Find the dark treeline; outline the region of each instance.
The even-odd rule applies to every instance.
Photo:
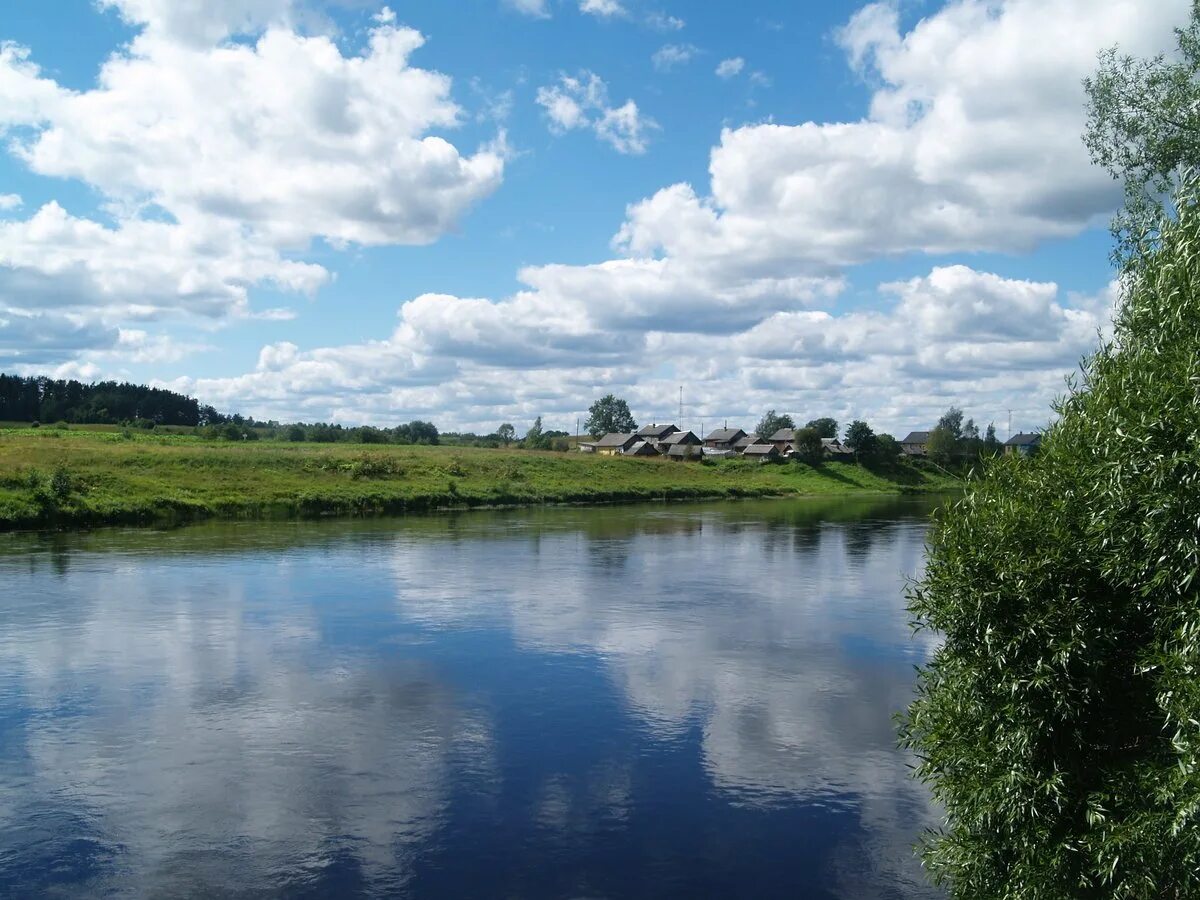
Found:
[[[0,421],[31,422],[59,422],[95,424],[113,424],[151,422],[158,424],[188,426],[206,425],[225,420],[213,408],[203,406],[193,398],[160,388],[110,381],[88,384],[73,380],[13,376],[0,374]]]

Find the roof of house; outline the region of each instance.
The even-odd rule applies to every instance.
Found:
[[[661,440],[661,443],[669,445],[682,444],[697,444],[701,443],[700,439],[691,431],[682,432],[677,431],[668,435]]]
[[[779,452],[773,444],[750,444],[744,451],[744,455],[758,456],[759,455],[777,455]]]
[[[770,436],[770,441],[777,442],[791,441],[795,439],[795,428],[782,428]]]
[[[608,433],[598,440],[595,445],[599,448],[620,447],[625,447],[633,441],[636,436],[628,433]]]
[[[725,443],[731,443],[736,441],[746,434],[740,429],[723,428],[712,431],[705,439],[707,441]]]
[[[835,454],[847,454],[852,452],[847,448],[836,438],[821,438],[823,448]]]
[[[682,443],[674,443],[669,446],[666,455],[670,457],[691,457],[699,454],[695,446]]]
[[[650,442],[642,440],[633,444],[625,451],[626,455],[658,455],[659,451]]]
[[[750,445],[764,442],[758,434],[746,434],[741,438],[737,439],[734,443],[734,446],[738,448],[743,448]]]
[[[931,431],[912,431],[899,443],[904,444],[926,444],[930,440]]]
[[[1037,433],[1019,433],[1009,438],[1005,443],[1005,446],[1031,446],[1039,444],[1041,439],[1041,435]]]
[[[636,432],[638,437],[647,437],[660,439],[669,434],[680,431],[675,425],[666,425],[652,424],[643,427]]]

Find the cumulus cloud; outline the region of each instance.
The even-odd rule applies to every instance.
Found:
[[[562,75],[557,83],[539,88],[535,101],[542,107],[552,132],[560,134],[577,129],[587,129],[622,154],[643,154],[648,146],[648,133],[658,127],[654,121],[642,115],[635,101],[630,99],[616,108],[610,104],[607,86],[599,76],[585,70],[577,76]]]
[[[827,414],[846,420],[864,416],[881,429],[898,431],[927,426],[952,402],[986,422],[1010,407],[1031,427],[1045,422],[1050,399],[1063,390],[1063,379],[1108,325],[1116,285],[1097,296],[1071,296],[1052,283],[1010,279],[960,266],[935,267],[926,276],[879,285],[879,309],[838,313],[825,308],[843,289],[838,280],[720,280],[720,271],[682,270],[669,260],[619,260],[593,266],[534,266],[519,273],[527,288],[501,301],[426,294],[402,306],[395,332],[385,341],[305,351],[291,345],[265,349],[257,371],[235,378],[180,382],[176,385],[260,415],[326,417],[337,411],[352,421],[388,421],[432,415],[448,427],[486,428],[497,415],[513,421],[545,414],[550,422],[569,423],[596,391],[619,390],[646,419],[685,381],[697,416],[728,418],[748,428],[767,407],[782,408],[806,419]]]
[[[579,7],[581,12],[601,18],[611,18],[624,16],[628,13],[618,0],[580,0]]]
[[[4,211],[13,210],[21,208],[23,204],[23,200],[21,196],[16,194],[0,194],[0,211]]]
[[[698,48],[691,44],[666,44],[653,54],[651,60],[656,69],[666,71],[687,63],[699,52]]]
[[[735,57],[722,60],[716,68],[715,74],[722,79],[730,79],[741,73],[745,65],[745,60],[740,57]]]
[[[0,130],[14,156],[36,174],[80,180],[100,193],[108,216],[105,222],[72,215],[56,202],[46,203],[24,221],[0,220],[0,309],[8,310],[0,341],[15,343],[22,316],[47,307],[73,309],[108,337],[116,326],[166,315],[281,318],[284,311],[253,311],[248,294],[255,287],[311,294],[332,277],[324,267],[297,259],[315,238],[337,245],[427,244],[455,227],[462,215],[499,185],[505,164],[502,139],[467,156],[432,131],[454,128],[462,117],[445,75],[411,66],[409,57],[425,40],[417,31],[394,25],[394,14],[384,7],[360,54],[347,56],[329,36],[305,36],[285,26],[292,8],[281,0],[224,0],[216,3],[110,0],[124,18],[141,29],[132,42],[105,61],[92,88],[78,91],[58,84],[33,62],[30,50],[10,43],[0,46]],[[221,43],[226,36],[252,32],[258,36],[247,42]],[[0,210],[16,209],[21,198],[4,194]]]

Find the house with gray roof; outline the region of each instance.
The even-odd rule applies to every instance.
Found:
[[[747,435],[742,429],[723,428],[714,430],[704,438],[704,447],[715,450],[735,450],[737,442]]]
[[[596,442],[594,452],[600,455],[621,455],[639,441],[637,435],[624,433],[610,433],[605,435]]]
[[[699,437],[690,431],[676,431],[659,440],[660,444],[666,446],[684,445],[691,446],[698,446],[702,443]]]
[[[697,443],[693,444],[680,442],[669,445],[664,444],[665,454],[668,458],[675,460],[699,460],[702,456],[702,450],[697,438]]]
[[[679,432],[679,428],[672,424],[668,425],[651,424],[643,427],[636,432],[636,436],[641,439],[659,441],[674,433]]]
[[[1019,433],[1009,438],[1003,446],[1005,455],[1016,454],[1027,457],[1036,452],[1040,445],[1041,437],[1040,433]]]
[[[625,451],[623,455],[634,456],[657,456],[661,455],[659,449],[650,441],[641,440],[636,442]]]
[[[908,455],[927,455],[927,447],[931,435],[931,431],[911,431],[900,443],[902,452]]]
[[[781,452],[774,443],[753,443],[746,447],[742,455],[747,458],[759,460],[761,462],[767,462],[777,460],[781,458]]]

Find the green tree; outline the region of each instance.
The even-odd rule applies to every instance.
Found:
[[[854,452],[857,461],[869,460],[874,456],[876,449],[876,437],[869,424],[861,420],[854,420],[847,430],[844,443]]]
[[[985,437],[983,443],[983,453],[987,456],[994,456],[999,455],[1002,446],[996,436],[994,423],[987,425]]]
[[[959,407],[951,406],[939,419],[936,428],[944,430],[952,436],[956,441],[964,436],[964,413]]]
[[[927,867],[957,898],[1023,900],[1038,898],[1191,898],[1200,896],[1200,568],[1200,402],[1200,178],[1186,173],[1168,215],[1145,227],[1158,237],[1129,261],[1112,338],[1085,362],[1083,379],[1056,408],[1060,420],[1045,433],[1040,454],[1028,460],[999,457],[935,523],[925,575],[910,597],[917,624],[941,634],[941,646],[921,673],[918,693],[902,724],[902,739],[919,757],[918,772],[944,810],[946,829],[930,837],[922,853]]]
[[[795,424],[792,418],[785,414],[777,414],[775,410],[770,409],[756,427],[756,433],[765,440],[769,440],[773,434],[782,429],[795,429]]]
[[[522,445],[525,449],[541,450],[548,449],[550,440],[548,436],[544,434],[542,417],[538,416],[533,424],[528,430],[523,438]]]
[[[499,440],[506,445],[511,444],[515,438],[515,429],[513,425],[509,423],[505,423],[498,427],[496,434]]]
[[[958,459],[959,440],[948,427],[938,425],[930,434],[926,447],[926,452],[930,459],[939,465],[944,466],[952,465]]]
[[[829,417],[824,417],[808,421],[804,427],[815,431],[819,437],[832,439],[837,437],[839,426],[837,420]]]
[[[1133,224],[1157,219],[1185,167],[1200,166],[1200,2],[1193,2],[1191,21],[1177,32],[1178,54],[1141,59],[1122,54],[1114,47],[1101,53],[1099,71],[1084,82],[1088,100],[1088,121],[1084,139],[1093,160],[1125,185],[1126,209],[1114,219],[1114,233],[1119,237],[1115,257],[1124,264],[1136,250],[1141,238]]]
[[[822,461],[824,457],[824,446],[822,442],[822,435],[815,429],[811,427],[806,427],[797,431],[793,443],[793,447],[799,460],[814,465]]]
[[[876,435],[876,455],[878,462],[886,464],[892,464],[900,457],[902,450],[900,444],[893,435],[884,433]]]
[[[625,400],[616,397],[610,393],[593,403],[589,409],[589,416],[584,425],[585,430],[595,439],[609,433],[630,433],[636,431],[638,427]]]

